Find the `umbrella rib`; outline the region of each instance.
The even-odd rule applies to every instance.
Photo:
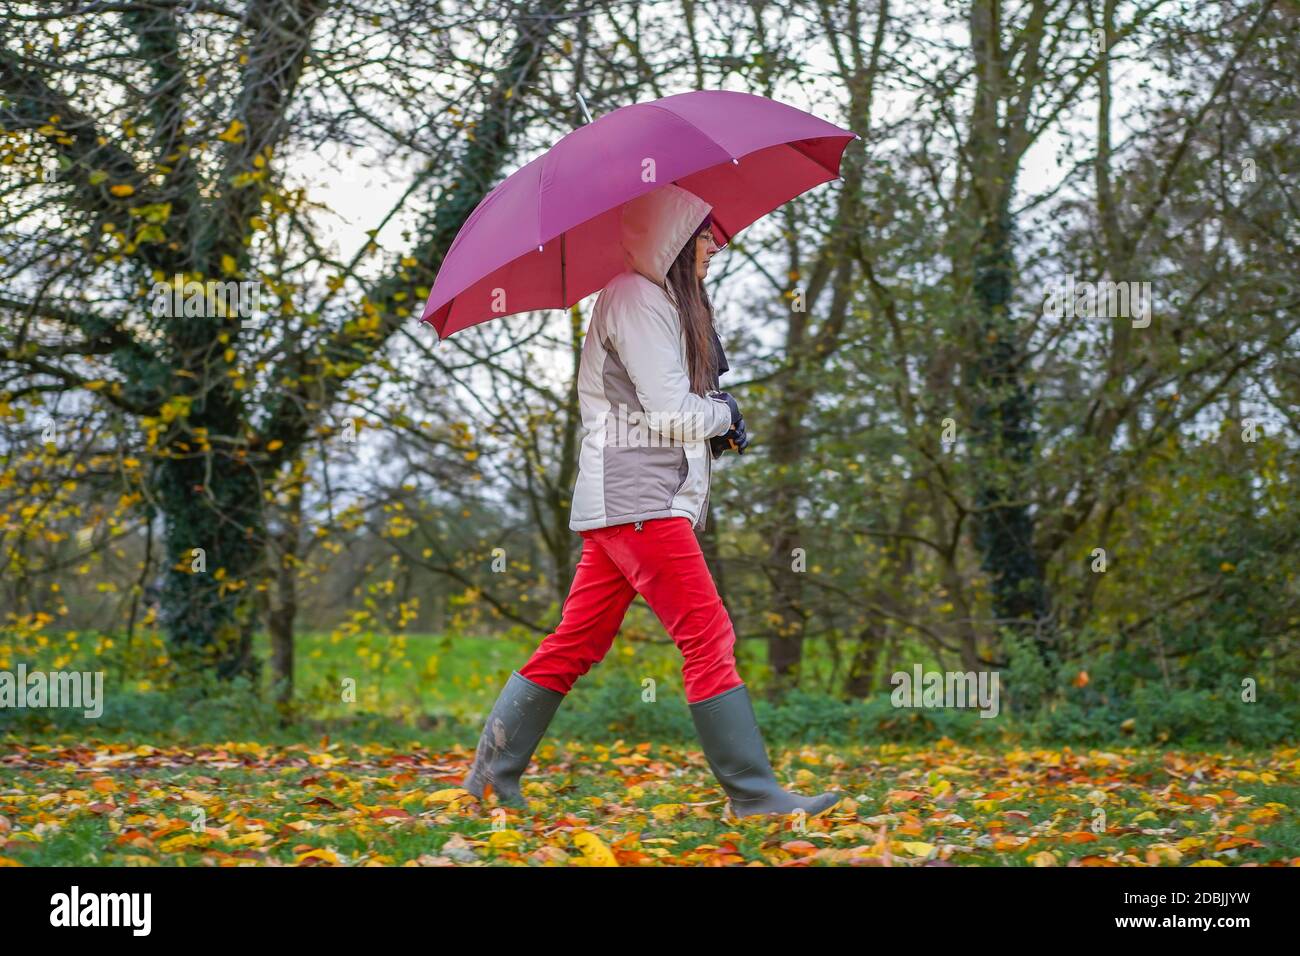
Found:
[[[644,104],[660,111],[665,112],[694,129],[707,140],[714,145],[724,150],[732,160],[738,159],[730,152],[732,151],[722,146],[715,137],[705,131],[688,119],[678,114],[672,110],[656,104]]]
[[[783,144],[805,158],[810,160],[823,169],[838,176],[838,169],[833,169],[813,156],[804,149],[798,147],[807,140],[794,140]]]

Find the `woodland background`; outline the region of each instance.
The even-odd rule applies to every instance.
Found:
[[[557,622],[581,542],[567,527],[579,431],[575,373],[589,307],[511,317],[438,341],[417,319],[442,257],[464,219],[492,186],[583,121],[575,93],[596,113],[686,90],[724,88],[775,97],[857,131],[838,181],[812,191],[739,235],[716,261],[708,285],[754,445],[717,467],[704,546],[737,629],[743,676],[765,694],[764,721],[776,735],[859,740],[1022,733],[1072,740],[1282,742],[1298,725],[1300,366],[1296,277],[1299,48],[1295,7],[1285,3],[1097,0],[585,3],[397,0],[142,0],[24,3],[0,2],[0,666],[104,669],[111,694],[95,732],[274,733],[345,726],[407,735],[480,721],[505,676]],[[608,659],[581,682],[559,720],[570,735],[689,733],[685,710],[637,707],[645,677],[677,686],[678,654],[640,599]],[[1002,672],[1003,717],[890,708],[890,674],[914,667]],[[154,315],[150,290],[173,277],[260,281],[262,320]],[[1067,276],[1152,283],[1153,321],[1051,317],[1043,297]],[[71,717],[4,712],[9,727],[86,730]]]

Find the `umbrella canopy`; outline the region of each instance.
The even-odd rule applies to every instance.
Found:
[[[511,174],[482,200],[460,229],[442,264],[421,317],[443,337],[493,318],[530,310],[567,307],[601,288],[626,267],[620,241],[620,209],[625,202],[671,182],[711,204],[714,234],[724,246],[738,231],[816,185],[838,178],[842,152],[858,135],[789,105],[751,94],[726,91],[696,91],[620,108],[566,135],[546,153]]]

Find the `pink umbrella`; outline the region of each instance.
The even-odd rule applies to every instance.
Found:
[[[421,317],[443,337],[490,319],[529,310],[567,307],[599,289],[625,268],[620,241],[620,210],[624,203],[671,181],[711,204],[715,236],[725,245],[737,232],[808,189],[838,177],[842,152],[857,134],[798,109],[756,95],[726,91],[696,91],[620,108],[566,135],[545,154],[522,167],[491,191],[463,224],[442,263]]]

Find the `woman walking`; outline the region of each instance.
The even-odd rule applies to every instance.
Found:
[[[822,813],[840,800],[834,792],[806,798],[781,789],[771,768],[746,687],[735,668],[735,634],[693,531],[706,521],[712,460],[729,448],[743,452],[749,439],[735,399],[719,389],[718,375],[727,369],[702,280],[717,246],[709,216],[711,205],[671,183],[626,203],[622,209],[621,236],[626,270],[610,280],[598,297],[581,355],[578,384],[584,431],[569,527],[583,537],[583,549],[558,627],[508,680],[487,720],[465,788],[482,800],[489,785],[503,804],[524,806],[519,780],[557,708],[574,683],[607,653],[635,596],[641,593],[681,651],[686,698],[705,755],[736,816],[773,813]]]

